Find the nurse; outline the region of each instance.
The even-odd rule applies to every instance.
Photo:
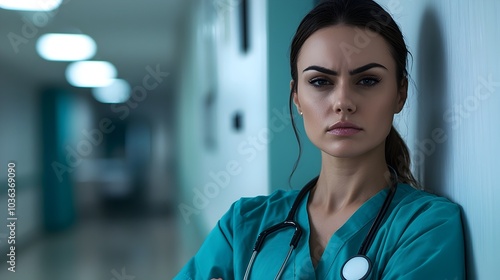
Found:
[[[262,231],[285,220],[300,191],[278,191],[268,196],[241,199],[233,204],[211,232],[198,252],[185,266],[174,279],[274,279],[277,274],[282,279],[353,279],[424,279],[465,279],[464,244],[460,211],[458,206],[446,199],[418,190],[418,184],[411,172],[409,150],[392,124],[394,115],[400,112],[407,99],[408,77],[406,66],[408,52],[400,29],[387,12],[372,0],[327,0],[318,5],[302,20],[292,41],[290,58],[291,74],[291,87],[290,103],[302,117],[308,138],[321,152],[321,170],[319,176],[309,183],[303,199],[297,200],[296,212],[291,214],[303,233],[289,255],[290,242],[295,230],[292,226],[267,235],[257,255],[253,254],[255,240]],[[346,261],[362,252],[361,266],[355,266],[345,274]]]

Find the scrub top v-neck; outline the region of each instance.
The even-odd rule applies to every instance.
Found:
[[[417,190],[406,184],[398,184],[395,196],[367,254],[374,263],[369,279],[465,279],[465,269],[463,235],[460,210],[457,205],[444,198]],[[251,198],[243,198],[234,203],[207,237],[196,255],[188,262],[174,279],[203,279],[221,278],[225,280],[242,279],[250,259],[256,238],[261,231],[284,220],[299,191],[277,191],[270,195]],[[308,196],[301,203],[295,218],[304,232],[280,279],[340,279],[340,270],[346,260],[357,253],[375,217],[388,193],[388,190],[382,190],[363,204],[330,239],[315,269],[312,263],[309,245],[310,227],[307,209]],[[250,279],[274,279],[288,251],[293,229],[276,232],[267,238],[252,268]]]
[[[295,256],[295,274],[298,279],[333,279],[340,278],[340,271],[343,264],[352,256],[356,255],[372,224],[388,193],[387,189],[384,189],[368,200],[356,211],[351,216],[331,237],[325,248],[315,269],[313,266],[309,242],[311,231],[307,203],[309,197],[306,197],[300,206],[297,216],[298,223],[302,225],[308,225],[303,227],[304,233],[304,237],[301,241],[298,246],[303,246],[304,250],[299,250]],[[353,246],[348,246],[351,242]]]

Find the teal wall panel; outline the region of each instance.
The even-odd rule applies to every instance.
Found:
[[[289,189],[289,177],[298,154],[298,146],[293,132],[289,114],[288,105],[290,90],[289,86],[291,78],[289,62],[290,44],[294,34],[302,18],[313,8],[316,1],[310,0],[294,0],[290,1],[280,0],[268,1],[268,66],[268,113],[269,127],[273,134],[272,140],[269,145],[269,169],[270,190],[283,189]],[[300,132],[302,145],[302,156],[297,170],[292,178],[291,184],[292,188],[299,188],[313,177],[319,173],[320,165],[320,154],[316,147],[312,145],[305,134],[300,116],[298,116],[293,108],[294,116]]]
[[[45,229],[51,231],[64,229],[72,225],[75,220],[75,203],[73,195],[74,184],[71,175],[72,170],[71,163],[82,159],[77,158],[72,158],[65,149],[65,147],[70,139],[71,124],[70,120],[71,112],[73,107],[72,96],[63,91],[55,90],[48,90],[42,94],[42,129],[43,149],[42,154],[43,170],[42,181],[43,219]]]

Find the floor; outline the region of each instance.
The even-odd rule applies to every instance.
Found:
[[[0,279],[5,280],[137,280],[172,279],[179,269],[176,256],[179,237],[176,228],[176,222],[173,218],[155,217],[156,218],[138,219],[110,218],[86,221],[70,230],[40,238],[17,252],[16,267],[16,273],[9,272],[6,262],[0,263]]]

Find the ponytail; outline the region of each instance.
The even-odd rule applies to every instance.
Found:
[[[409,151],[407,146],[402,138],[395,128],[392,126],[388,136],[387,135],[385,146],[385,156],[387,164],[394,168],[398,175],[398,180],[399,182],[408,184],[415,188],[420,188],[420,185],[413,175],[411,171],[411,161]]]

